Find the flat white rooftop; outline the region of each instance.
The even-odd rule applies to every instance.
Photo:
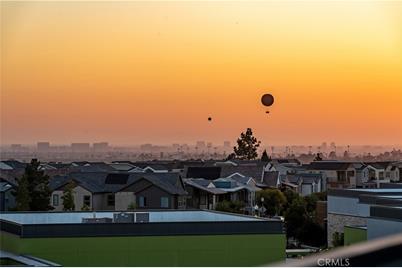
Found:
[[[116,211],[114,212],[30,212],[8,213],[4,213],[0,214],[0,219],[21,224],[51,224],[82,223],[82,218],[113,218],[114,213],[120,213]],[[229,214],[211,211],[135,211],[137,212],[130,211],[124,213],[149,213],[149,222],[221,222],[225,221],[230,222],[259,221],[269,221],[268,219],[264,219],[246,216]]]
[[[353,188],[355,189],[346,189],[344,190],[353,191],[365,192],[372,193],[396,193],[394,192],[400,193],[398,192],[402,193],[402,189],[398,188],[392,189],[393,188],[381,189],[360,189]]]

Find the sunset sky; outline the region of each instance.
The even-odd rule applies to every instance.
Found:
[[[224,140],[234,141],[237,136],[248,127],[253,128],[255,135],[267,145],[290,144],[315,144],[334,141],[339,144],[402,144],[402,2],[362,1],[308,1],[164,2],[94,2],[11,2],[1,2],[1,144],[43,142],[58,143],[108,141],[113,144],[170,143],[193,143],[197,140],[206,140],[220,143]],[[273,93],[276,102],[267,115],[259,100],[263,93]]]

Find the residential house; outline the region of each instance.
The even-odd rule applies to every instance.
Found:
[[[0,178],[0,211],[8,211],[14,208],[15,206],[15,196],[14,198],[13,192],[15,189],[15,185],[4,179]]]
[[[203,209],[211,209],[209,210],[215,209],[216,204],[224,200],[230,200],[230,197],[226,196],[227,192],[221,189],[217,188],[212,181],[201,178],[195,178],[193,179],[184,179],[185,187],[188,194],[188,198],[186,202],[188,208]]]
[[[402,232],[402,226],[401,222],[402,218],[402,189],[400,185],[395,185],[394,187],[385,189],[329,189],[327,199],[327,226],[328,246],[332,245],[334,232],[345,234],[345,245],[349,244],[353,239],[350,234],[350,228],[364,227],[364,240],[369,240],[388,235],[393,235]]]
[[[334,161],[314,161],[305,166],[307,172],[312,173],[321,173],[323,176],[324,184],[323,190],[326,190],[328,188],[349,188],[357,186],[356,174],[356,170],[355,163],[350,162]]]
[[[382,161],[384,162],[367,162],[366,164],[372,169],[370,175],[371,179],[375,181],[377,184],[377,189],[379,186],[379,184],[384,183],[395,182],[399,181],[400,177],[400,170],[398,162],[386,161]]]
[[[282,188],[290,189],[296,192],[302,196],[307,196],[313,193],[321,192],[323,191],[322,184],[323,179],[322,174],[306,173],[302,173],[298,174],[294,174],[280,175],[280,180]]]
[[[220,178],[213,180],[207,180],[203,178],[193,178],[185,179],[184,182],[186,186],[186,189],[189,194],[187,203],[189,207],[201,209],[214,209],[217,203],[225,200],[230,201],[239,201],[244,203],[247,210],[251,211],[251,209],[255,203],[255,196],[257,191],[261,190],[261,188],[257,187],[253,178],[235,174],[230,177]]]
[[[67,184],[72,180],[75,186],[73,190],[74,201],[76,210],[88,209],[93,210],[127,210],[129,206],[134,206],[138,208],[159,209],[181,209],[185,208],[185,199],[186,193],[184,189],[184,185],[178,173],[163,173],[157,174],[140,172],[138,173],[128,173],[116,172],[112,173],[102,172],[75,172],[64,176],[56,176],[50,181],[50,186],[53,191],[52,194],[51,205],[57,210],[63,210],[62,200],[63,192]]]

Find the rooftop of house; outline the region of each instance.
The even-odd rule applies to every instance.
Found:
[[[185,168],[185,177],[188,178],[203,178],[209,180],[214,180],[221,177],[221,168],[223,167],[213,167],[215,166],[207,167],[203,166],[201,167],[195,166],[197,167],[191,166]]]
[[[153,184],[171,194],[185,195],[186,193],[183,187],[179,173],[170,172],[162,173],[145,173],[141,172],[135,173],[126,173],[94,172],[73,172],[64,176],[54,176],[50,183],[50,187],[53,191],[61,188],[69,182],[72,181],[89,191],[93,193],[105,193],[109,192],[112,193],[117,192],[142,179],[148,180]]]
[[[302,173],[298,174],[293,174],[281,175],[280,177],[281,181],[286,182],[288,182],[294,184],[301,184],[299,183],[305,184],[307,184],[320,183],[318,182],[322,179],[322,175],[320,174],[305,173]]]
[[[185,184],[203,191],[208,192],[212,194],[218,195],[219,194],[224,194],[227,192],[223,190],[215,187],[212,183],[211,181],[200,178],[198,179],[184,179],[184,182]],[[208,187],[211,185],[213,185],[213,187]]]
[[[265,171],[261,180],[257,182],[257,186],[266,187],[277,187],[279,180],[278,182],[279,172],[277,171],[267,171],[266,173]]]
[[[9,184],[11,183],[5,182],[0,182],[0,192],[5,192],[13,188],[13,185]]]
[[[346,170],[350,167],[352,163],[351,162],[335,161],[314,161],[307,165],[306,164],[307,169],[314,170],[333,170],[338,171],[336,170],[342,171]]]
[[[261,189],[256,186],[249,185],[243,180],[237,180],[228,176],[227,178],[219,178],[212,181],[200,178],[191,179],[184,179],[184,183],[188,185],[207,192],[214,194],[222,194],[230,192],[234,192],[242,190],[253,191],[257,191]],[[251,178],[246,178],[249,179]]]
[[[258,162],[258,164],[248,165],[239,165],[235,166],[231,165],[226,165],[221,167],[221,171],[220,176],[223,177],[227,177],[237,173],[242,175],[246,177],[250,177],[256,180],[260,181],[263,175],[264,168],[265,166],[262,162]]]
[[[286,158],[281,159],[283,158],[280,158],[276,159],[272,159],[273,164],[274,163],[285,164],[290,164],[299,165],[301,164],[299,160],[294,158],[284,159]]]
[[[0,167],[7,169],[10,167],[13,169],[24,169],[26,167],[26,163],[23,163],[16,160],[4,160],[0,162],[0,163],[4,163],[0,165]]]
[[[347,189],[328,189],[328,196],[334,196],[350,198],[360,198],[358,197],[364,195],[379,196],[388,196],[401,195],[402,193],[402,188],[392,188],[382,189],[372,188],[368,189],[354,188],[351,188]]]

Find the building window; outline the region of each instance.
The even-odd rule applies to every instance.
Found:
[[[53,201],[52,199],[53,203],[53,206],[59,206],[59,195],[58,194],[54,194],[53,197]]]
[[[384,172],[379,172],[379,179],[382,180],[384,179]]]
[[[344,171],[337,171],[337,174],[338,182],[346,182],[346,172]]]
[[[115,206],[115,195],[113,194],[109,194],[107,197],[107,205],[110,206]]]
[[[91,196],[89,195],[85,195],[83,198],[83,202],[84,206],[86,206],[90,207],[91,205]]]
[[[146,197],[142,196],[139,196],[139,207],[146,207]]]
[[[169,198],[167,197],[161,197],[161,208],[169,208]]]
[[[185,208],[186,206],[186,198],[184,197],[179,197],[178,200],[178,207],[181,208]]]
[[[386,178],[390,178],[391,176],[391,172],[386,172]]]

